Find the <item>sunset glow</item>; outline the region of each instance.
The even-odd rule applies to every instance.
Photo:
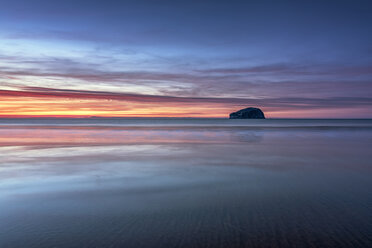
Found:
[[[0,248],[159,248],[212,248],[278,247],[285,248],[372,247],[372,164],[372,0],[299,0],[61,0],[0,0]]]
[[[333,9],[334,5],[292,5],[297,11],[289,11],[279,3],[251,5],[242,1],[235,4],[205,2],[195,5],[188,3],[165,5],[151,3],[141,4],[136,2],[101,5],[100,1],[90,1],[89,7],[78,8],[69,0],[55,5],[29,2],[17,3],[6,1],[0,10],[0,117],[38,117],[42,116],[65,117],[115,116],[134,117],[227,117],[229,113],[238,109],[253,106],[262,108],[268,118],[372,118],[371,97],[372,63],[370,53],[371,36],[367,22],[358,23],[357,28],[348,28],[354,19],[363,18],[358,8],[341,8],[339,12],[322,10]],[[295,14],[312,8],[318,20],[310,21],[312,16]],[[262,22],[255,22],[251,20],[261,20],[263,16],[271,17]],[[337,27],[346,27],[340,33]],[[138,13],[132,13],[129,9],[136,9]],[[322,25],[310,24],[322,21]]]

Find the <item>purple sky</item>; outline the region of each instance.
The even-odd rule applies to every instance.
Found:
[[[223,117],[231,111],[250,106],[261,107],[269,117],[372,118],[372,1],[155,1],[85,1],[3,0],[0,9],[0,116],[58,116],[69,115],[136,116],[136,112],[148,116],[176,116]]]

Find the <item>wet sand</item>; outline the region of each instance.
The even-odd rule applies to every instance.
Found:
[[[292,120],[291,126],[276,125],[274,121],[265,127],[254,125],[231,125],[210,121],[207,125],[190,122],[173,125],[171,120],[169,126],[133,125],[112,125],[105,123],[98,125],[74,124],[68,123],[43,125],[39,123],[1,124],[0,132],[0,247],[176,247],[372,247],[372,156],[370,149],[372,142],[371,121],[355,124],[338,122],[334,125],[308,125]]]

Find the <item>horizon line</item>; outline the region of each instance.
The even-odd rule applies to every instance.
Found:
[[[229,117],[201,117],[183,116],[185,117],[177,116],[77,116],[73,115],[53,116],[45,116],[47,115],[40,116],[18,115],[14,116],[10,115],[0,115],[0,119],[108,119],[112,118],[123,119],[127,118],[128,119],[229,119]],[[372,120],[372,117],[347,118],[349,117],[328,118],[320,117],[281,117],[282,118],[274,117],[267,117],[264,119],[243,119],[246,120],[254,120],[277,119],[303,119],[316,120],[314,119],[323,120]]]

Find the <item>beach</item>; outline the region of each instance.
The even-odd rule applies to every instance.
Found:
[[[372,241],[372,152],[372,120],[303,120],[289,119],[245,120],[178,118],[141,119],[133,118],[35,119],[1,119],[0,131],[0,248],[77,247],[372,247]]]

